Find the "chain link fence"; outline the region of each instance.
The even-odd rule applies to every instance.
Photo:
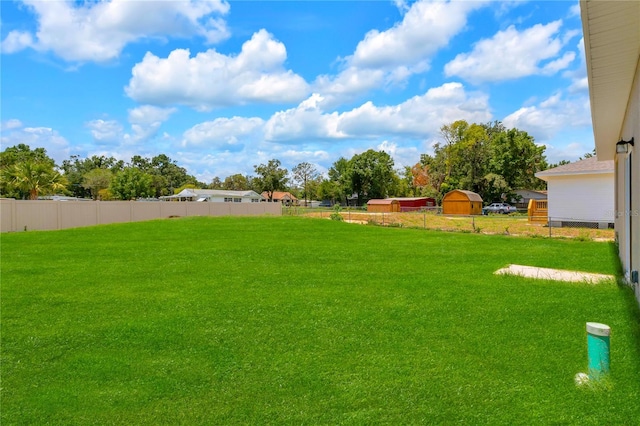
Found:
[[[572,238],[584,240],[607,241],[614,241],[615,233],[612,223],[606,221],[598,222],[588,222],[575,218],[549,218],[545,221],[533,221],[524,213],[476,215],[442,215],[440,207],[392,213],[369,212],[362,208],[343,208],[339,209],[325,208],[309,208],[293,206],[283,208],[283,215],[302,216],[329,219],[338,212],[344,222],[368,225],[414,228],[472,233],[555,238]]]

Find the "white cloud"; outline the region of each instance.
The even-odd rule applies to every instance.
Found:
[[[86,127],[90,129],[91,134],[95,142],[99,144],[112,144],[120,142],[122,138],[123,127],[115,120],[108,120],[96,119],[86,123]]]
[[[574,134],[572,139],[566,139],[572,137],[566,134],[566,138],[558,139],[545,143],[545,155],[549,164],[557,163],[563,160],[570,161],[575,161],[586,153],[593,151],[594,146],[592,134],[584,134],[579,142],[574,140],[576,136],[580,137],[580,134]]]
[[[584,39],[581,37],[576,47],[579,53],[579,64],[574,70],[568,70],[563,73],[563,77],[571,79],[571,84],[568,90],[571,93],[583,92],[584,94],[588,94],[588,83],[586,61],[584,46]]]
[[[334,104],[344,99],[349,99],[369,90],[405,82],[411,75],[428,70],[431,57],[440,49],[448,45],[449,41],[465,27],[469,13],[483,5],[483,1],[441,2],[420,1],[413,3],[400,22],[386,31],[370,30],[358,44],[353,54],[343,60],[344,70],[336,76],[319,76],[315,83],[314,90],[325,96],[327,104]]]
[[[570,93],[583,92],[588,92],[588,78],[585,76],[580,78],[574,79],[574,80],[568,89]]]
[[[128,110],[128,120],[131,127],[131,133],[126,133],[123,126],[116,120],[106,120],[100,119],[92,120],[86,123],[86,127],[90,129],[91,134],[95,142],[100,145],[142,144],[156,136],[160,126],[177,110],[174,108],[161,108],[149,105],[144,105]]]
[[[472,52],[459,54],[445,66],[445,75],[450,76],[459,76],[473,82],[498,81],[513,79],[538,74],[552,74],[567,67],[575,58],[575,52],[567,52],[560,58],[555,58],[560,54],[564,44],[560,37],[559,33],[562,21],[558,20],[545,25],[539,24],[520,32],[513,26],[497,33],[492,38],[481,40],[475,44]]]
[[[218,118],[212,121],[201,123],[196,125],[184,132],[181,145],[184,147],[201,146],[211,149],[217,149],[231,151],[237,151],[243,148],[244,144],[248,141],[255,141],[259,139],[264,121],[256,117],[251,118],[235,117],[230,118]]]
[[[129,110],[128,119],[132,129],[133,135],[124,135],[125,141],[136,143],[145,142],[155,136],[163,122],[167,121],[176,110],[175,108],[161,108],[149,105],[145,105]]]
[[[10,32],[0,45],[0,48],[4,54],[5,53],[9,54],[17,52],[29,47],[33,46],[34,42],[32,37],[30,33],[15,30]]]
[[[314,88],[316,92],[322,94],[325,105],[329,106],[333,106],[341,101],[350,99],[366,92],[374,88],[384,86],[385,78],[390,74],[382,70],[370,69],[360,69],[353,67],[349,67],[337,75],[333,76],[323,75],[318,77],[314,83]]]
[[[461,83],[447,83],[442,86],[430,89],[424,95],[416,96],[398,105],[388,106],[376,106],[371,101],[344,113],[324,113],[321,108],[323,98],[316,94],[294,108],[274,114],[265,125],[265,138],[272,141],[287,142],[303,141],[308,139],[323,140],[354,138],[375,138],[387,135],[421,138],[438,132],[443,124],[460,119],[478,122],[484,122],[491,119],[487,96],[481,93],[467,94]]]
[[[385,31],[371,30],[359,44],[350,60],[351,65],[360,68],[382,68],[386,69],[398,66],[414,66],[427,59],[439,49],[448,44],[449,40],[461,30],[466,25],[468,13],[478,7],[478,2],[434,2],[420,1],[413,4],[400,23]]]
[[[10,119],[0,123],[0,130],[4,131],[16,129],[22,127],[23,127],[23,123],[20,120],[16,119]]]
[[[459,119],[465,119],[472,122],[486,122],[492,119],[488,104],[488,96],[482,93],[467,93],[462,83],[449,83],[431,89],[400,104],[389,106],[377,106],[370,102],[346,112],[324,112],[322,95],[314,94],[294,108],[275,113],[266,121],[259,118],[245,118],[241,117],[221,118],[198,124],[184,132],[181,143],[184,150],[174,153],[190,170],[200,170],[199,179],[207,181],[214,176],[224,177],[234,173],[252,174],[254,164],[264,163],[273,158],[279,158],[285,167],[291,168],[304,160],[316,164],[324,172],[341,156],[349,158],[374,146],[389,153],[393,157],[397,167],[414,164],[419,158],[421,146],[426,147],[426,142],[432,138],[438,138],[441,125]],[[348,140],[348,144],[334,142]]]
[[[148,52],[142,61],[134,66],[131,80],[125,90],[129,96],[137,101],[159,105],[182,104],[201,110],[208,110],[214,107],[237,105],[258,102],[297,102],[308,94],[308,86],[302,77],[283,67],[287,57],[285,45],[275,39],[266,30],[260,30],[248,41],[243,44],[241,52],[236,56],[227,56],[219,53],[212,49],[202,52],[191,58],[189,49],[177,49],[172,51],[166,59],[160,58]]]
[[[578,96],[570,98],[564,98],[561,93],[557,93],[538,104],[521,108],[504,118],[503,122],[505,126],[510,128],[515,127],[526,131],[530,134],[535,137],[536,141],[543,142],[551,139],[559,133],[572,128],[581,129],[590,127],[591,123],[590,106],[588,96]]]
[[[410,8],[409,4],[408,4],[407,0],[393,0],[394,5],[397,7],[400,13],[406,13]]]
[[[383,151],[389,154],[393,158],[395,169],[402,173],[402,168],[406,166],[412,166],[417,163],[422,153],[416,146],[408,146],[385,140],[375,148],[379,151]]]
[[[20,144],[27,144],[31,149],[40,148],[44,148],[49,156],[54,159],[57,164],[61,164],[62,161],[69,158],[70,152],[70,143],[54,129],[47,127],[22,127],[22,123],[16,119],[11,119],[9,124],[16,127],[3,128],[3,132],[0,138],[0,143],[3,148]]]
[[[577,4],[572,5],[569,10],[569,16],[575,16],[580,17],[581,15],[581,13],[580,4],[576,3]]]
[[[359,107],[340,115],[338,130],[346,134],[360,136],[401,135],[418,138],[424,138],[437,133],[442,125],[457,120],[463,119],[473,122],[485,122],[491,120],[487,96],[481,93],[466,94],[462,83],[447,83],[442,86],[430,89],[423,95],[416,96],[398,105],[378,107],[372,103],[368,102]]]
[[[145,105],[129,110],[128,119],[131,124],[139,124],[152,125],[156,123],[161,123],[167,120],[176,110],[175,108],[162,108],[149,105]]]
[[[277,112],[269,119],[265,125],[265,139],[269,141],[285,142],[296,141],[303,141],[307,139],[317,140],[330,139],[339,139],[346,136],[340,133],[337,129],[338,114],[334,112],[329,114],[324,113],[320,106],[323,100],[321,96],[317,94],[313,95],[296,107],[288,110]]]
[[[147,1],[110,0],[85,2],[24,0],[24,2],[37,18],[37,30],[35,34],[21,31],[12,31],[2,43],[3,52],[10,53],[29,47],[40,51],[51,52],[67,61],[88,61],[103,62],[117,58],[127,44],[148,38],[167,37],[189,38],[196,36],[204,38],[207,43],[215,43],[229,36],[225,22],[220,17],[228,12],[230,6],[223,0]]]

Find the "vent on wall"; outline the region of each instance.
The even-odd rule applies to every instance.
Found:
[[[568,221],[562,221],[561,223],[561,227],[582,228],[586,228],[597,229],[598,227],[598,223],[590,222]]]

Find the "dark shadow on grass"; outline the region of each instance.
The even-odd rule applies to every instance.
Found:
[[[624,270],[619,255],[619,247],[617,241],[609,243],[609,244],[612,261],[615,267],[615,272],[619,289],[623,294],[632,326],[633,339],[637,354],[640,358],[640,302],[636,299],[633,285],[625,281],[624,276]]]
[[[620,285],[620,290],[624,292],[624,296],[628,311],[631,324],[632,335],[637,354],[640,356],[640,306],[635,296],[634,289],[626,283]]]

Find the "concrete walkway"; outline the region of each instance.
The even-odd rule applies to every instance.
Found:
[[[582,282],[594,284],[604,281],[610,281],[616,278],[612,275],[599,274],[574,271],[562,270],[519,265],[515,265],[511,264],[504,268],[498,270],[494,274],[507,275],[514,275],[529,278],[533,278],[549,280],[573,282]]]

